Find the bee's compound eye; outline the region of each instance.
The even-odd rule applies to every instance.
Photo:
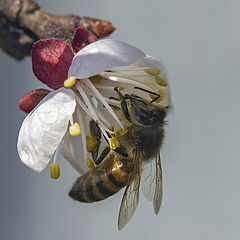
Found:
[[[143,124],[146,125],[150,125],[152,120],[152,114],[141,108],[136,108],[135,111],[135,115],[138,121]]]

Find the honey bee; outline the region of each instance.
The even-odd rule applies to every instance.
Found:
[[[114,194],[126,186],[119,211],[118,222],[118,229],[121,230],[129,221],[133,215],[137,207],[139,200],[139,188],[142,175],[142,190],[147,199],[153,201],[154,211],[158,215],[162,200],[162,173],[160,155],[160,149],[164,135],[164,126],[166,114],[166,109],[152,103],[160,97],[157,93],[155,98],[151,102],[135,95],[122,94],[116,86],[115,90],[118,94],[121,107],[120,110],[126,121],[126,134],[116,137],[121,146],[113,150],[107,146],[96,161],[96,167],[78,178],[69,192],[69,196],[76,200],[89,203],[103,200]],[[148,92],[149,91],[139,88],[138,89]],[[95,135],[99,135],[95,129]]]

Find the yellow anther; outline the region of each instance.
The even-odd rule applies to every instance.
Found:
[[[60,169],[59,164],[53,163],[55,164],[49,164],[50,176],[52,179],[56,179],[59,178],[60,174]]]
[[[121,136],[125,135],[128,131],[129,130],[125,130],[122,129],[115,131],[115,136]]]
[[[76,81],[76,78],[73,76],[64,81],[64,86],[65,88],[69,88],[75,85]]]
[[[86,163],[90,170],[91,169],[92,170],[95,166],[94,161],[91,159],[90,158],[86,158]]]
[[[118,86],[118,90],[121,91],[126,87],[120,86]]]
[[[156,68],[152,67],[154,68],[146,68],[145,71],[146,73],[152,76],[156,76],[160,74],[160,69]]]
[[[159,89],[156,93],[160,95],[160,97],[156,100],[153,102],[159,103],[163,98],[163,90],[161,89]],[[151,99],[155,99],[157,96],[153,94],[149,94],[151,98]]]
[[[110,148],[114,150],[115,149],[120,147],[120,145],[116,137],[113,137],[108,139],[110,147]]]
[[[167,85],[166,81],[158,76],[156,76],[155,79],[156,83],[161,86],[165,86],[163,87],[167,86]]]
[[[86,136],[86,148],[88,152],[94,152],[97,148],[99,144],[99,142],[96,137],[88,136]]]
[[[80,127],[78,123],[75,123],[69,127],[69,132],[71,136],[76,136],[80,135],[81,132]]]

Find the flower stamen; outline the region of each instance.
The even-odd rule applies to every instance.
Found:
[[[94,110],[92,105],[86,94],[81,87],[79,83],[76,84],[77,89],[82,97],[90,112],[90,117],[91,117],[96,121],[98,121],[98,117],[95,111]]]
[[[104,98],[98,91],[93,84],[89,79],[86,79],[85,81],[90,88],[96,96],[102,103],[104,105],[111,115],[117,122],[122,129],[123,127],[123,126],[121,122],[120,121],[117,116],[107,102]]]
[[[76,77],[72,76],[73,77],[70,77],[64,81],[64,86],[65,88],[69,88],[75,85],[76,81]]]
[[[145,68],[145,70],[144,71],[148,74],[152,76],[156,76],[160,74],[160,69],[152,67],[150,68]]]
[[[125,135],[128,131],[126,128],[126,130],[122,129],[115,131],[115,135],[117,136],[121,136]]]
[[[53,179],[55,179],[59,178],[60,174],[60,169],[59,164],[56,163],[57,157],[59,153],[60,149],[60,145],[59,145],[56,150],[54,155],[53,162],[52,164],[49,164],[50,177]]]
[[[90,170],[91,169],[92,170],[95,166],[95,165],[92,159],[88,158],[86,158],[86,163]]]
[[[77,136],[81,134],[81,130],[79,124],[77,123],[75,123],[69,127],[69,132],[71,136]]]
[[[81,87],[79,83],[76,83],[76,86],[84,101],[87,106],[87,107],[89,110],[89,112],[87,110],[86,113],[91,113],[90,114],[90,116],[94,121],[99,122],[99,127],[101,130],[104,136],[108,139],[108,135],[107,135],[106,131],[110,131],[99,121],[99,119],[91,103],[86,94]],[[81,103],[81,101],[80,99],[76,101],[79,101],[80,100]],[[83,108],[85,108],[84,106]]]
[[[142,80],[140,78],[139,81],[134,80],[126,78],[121,77],[117,77],[112,75],[106,74],[105,72],[101,74],[105,79],[110,80],[114,82],[124,83],[129,84],[133,86],[137,86],[139,87],[148,89],[150,91],[152,90],[152,86],[151,82],[145,81],[144,80],[142,84],[140,81]],[[97,84],[95,84],[96,87],[100,89],[103,88],[104,90],[104,86],[102,87],[101,85]]]
[[[155,76],[155,80],[157,84],[161,86],[166,87],[167,85],[166,81],[158,76]]]
[[[83,146],[86,146],[86,134],[84,126],[84,120],[82,112],[79,106],[77,106],[76,109],[77,116],[79,121],[80,127],[82,131],[81,134],[82,142]],[[84,157],[86,160],[87,156],[87,152],[85,147],[83,147]]]
[[[52,179],[56,179],[59,178],[60,174],[60,169],[59,164],[49,164],[50,176]]]
[[[94,110],[98,113],[98,116],[100,120],[100,122],[104,123],[107,127],[109,129],[110,124],[106,118],[104,116],[98,108],[97,110],[97,107],[93,105]]]
[[[115,149],[120,147],[120,143],[119,143],[117,138],[115,137],[110,138],[108,139],[110,148],[114,150],[115,150]]]

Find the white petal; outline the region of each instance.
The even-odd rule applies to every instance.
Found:
[[[165,87],[161,89],[163,90],[163,98],[160,103],[161,106],[166,107],[171,105],[171,96],[170,92],[169,87]]]
[[[150,67],[155,67],[161,69],[159,70],[163,70],[163,66],[159,61],[158,59],[152,56],[148,55],[142,59],[143,63],[143,66]]]
[[[132,64],[137,61],[146,56],[140,49],[139,49],[123,42],[115,40],[109,39],[103,39],[105,40],[100,40],[93,43],[87,46],[78,52],[74,57],[67,76],[74,76],[81,79],[90,77],[100,73],[108,69],[119,66],[123,66],[127,65]]]
[[[35,108],[32,112],[28,114],[23,123],[20,130],[18,140],[17,147],[20,158],[22,162],[32,169],[38,172],[42,171],[47,165],[56,149],[61,142],[63,137],[67,131],[69,120],[75,110],[76,105],[75,98],[73,91],[69,89],[61,88],[48,94]]]
[[[85,173],[90,170],[88,167],[84,158],[82,141],[81,136],[75,136],[73,137],[68,133],[67,132],[63,140],[63,142],[62,153],[64,157],[81,175]]]

